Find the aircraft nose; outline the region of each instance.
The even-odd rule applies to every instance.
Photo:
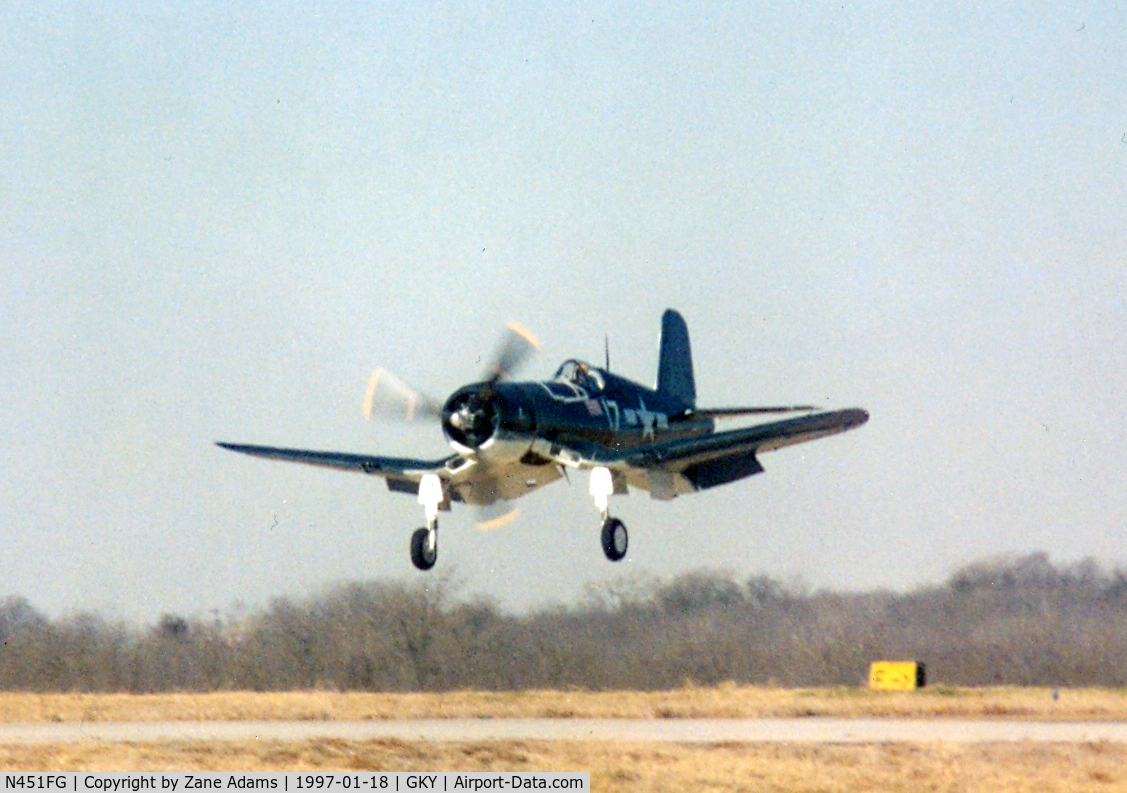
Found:
[[[501,426],[507,430],[519,432],[534,432],[536,428],[535,416],[529,403],[518,394],[510,392],[505,394],[499,405]]]

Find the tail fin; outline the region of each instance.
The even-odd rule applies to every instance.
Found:
[[[690,406],[695,405],[695,388],[689,338],[687,326],[682,316],[675,310],[667,309],[662,316],[662,325],[659,346],[659,358],[656,391],[675,397]]]

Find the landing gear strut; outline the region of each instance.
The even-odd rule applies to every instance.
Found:
[[[601,532],[601,544],[607,559],[615,563],[625,557],[628,545],[628,534],[625,524],[620,520],[609,515],[609,497],[614,491],[614,482],[610,469],[603,467],[595,467],[591,472],[589,490],[595,501],[596,508],[600,511],[603,521]]]
[[[426,571],[433,567],[437,558],[437,536],[438,526],[437,515],[440,504],[446,499],[441,480],[436,474],[427,474],[420,479],[418,502],[425,507],[427,525],[414,531],[411,537],[410,552],[412,562],[419,570]]]

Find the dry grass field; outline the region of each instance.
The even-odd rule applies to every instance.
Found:
[[[351,720],[428,717],[630,717],[634,718],[833,716],[944,717],[996,717],[1042,719],[1127,719],[1127,689],[1062,689],[1055,699],[1053,689],[1004,687],[994,688],[957,688],[938,686],[914,692],[880,692],[853,687],[790,689],[723,684],[715,688],[693,687],[654,692],[623,691],[605,692],[574,691],[466,692],[407,694],[379,694],[314,691],[272,693],[234,692],[137,695],[121,694],[46,694],[0,693],[0,722],[190,720]]]
[[[319,740],[296,742],[248,741],[0,746],[0,767],[4,770],[458,770],[591,771],[594,791],[990,791],[1127,791],[1127,744],[1058,744],[1037,743],[832,745],[734,744],[691,745],[577,741],[518,741],[434,743],[388,739],[367,741]],[[872,692],[861,688],[789,689],[726,685],[657,692],[456,692],[441,694],[369,694],[328,692],[177,694],[168,695],[0,694],[0,722],[99,720],[373,719],[413,717],[647,717],[868,716],[1069,719],[1127,718],[1127,692],[1120,690],[1062,690],[1055,699],[1051,689],[958,689],[938,687],[917,692]]]
[[[993,793],[1064,791],[1127,791],[1127,746],[1108,744],[864,745],[856,746],[758,745],[724,744],[705,746],[593,742],[547,742],[433,743],[386,740],[360,742],[320,740],[297,744],[262,742],[98,745],[94,744],[0,747],[0,766],[5,770],[165,770],[256,771],[301,770],[591,771],[592,790],[612,792],[737,791],[986,791]]]

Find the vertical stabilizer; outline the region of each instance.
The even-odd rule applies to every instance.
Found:
[[[659,358],[656,390],[674,397],[690,406],[695,405],[695,388],[688,330],[684,319],[677,311],[667,308],[662,317],[662,325],[659,346]]]

